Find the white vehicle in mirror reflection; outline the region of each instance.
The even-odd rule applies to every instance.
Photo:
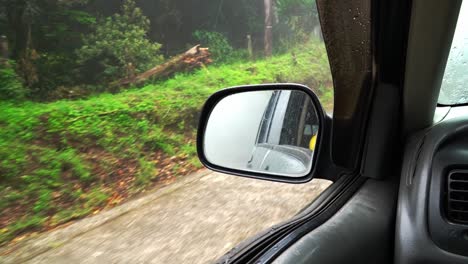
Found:
[[[248,161],[247,168],[256,171],[268,171],[276,173],[284,173],[295,174],[291,172],[301,173],[308,170],[311,164],[318,127],[318,120],[310,99],[301,92],[284,90],[278,90],[273,92],[267,106],[260,125],[256,140],[255,146],[252,152],[251,159]]]

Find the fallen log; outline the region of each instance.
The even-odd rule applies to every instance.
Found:
[[[197,45],[184,53],[176,56],[168,60],[168,61],[134,77],[127,78],[114,82],[112,86],[128,86],[134,84],[139,84],[144,82],[151,78],[162,78],[167,77],[175,73],[180,72],[184,72],[192,70],[203,66],[211,63],[212,62],[208,48],[203,48]]]

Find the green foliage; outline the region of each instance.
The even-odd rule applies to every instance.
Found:
[[[157,171],[155,167],[155,163],[149,162],[144,158],[140,158],[138,161],[139,168],[138,172],[136,176],[136,184],[140,186],[144,186],[146,185],[152,180],[157,177]]]
[[[17,235],[21,233],[25,230],[33,230],[39,228],[45,223],[46,219],[45,217],[37,215],[33,216],[30,216],[20,219],[6,228],[2,229],[0,229],[0,245],[2,243],[1,242],[8,241],[12,239]]]
[[[77,54],[81,63],[91,63],[91,68],[93,63],[98,63],[93,67],[96,69],[102,68],[101,73],[107,81],[123,77],[129,77],[135,74],[146,70],[162,62],[163,58],[160,54],[161,45],[150,41],[147,36],[150,26],[150,22],[143,14],[140,8],[137,8],[134,0],[125,0],[120,14],[115,14],[97,22],[95,32],[89,35],[83,36],[83,41],[84,45],[78,50]]]
[[[51,220],[52,225],[58,225],[76,219],[78,219],[85,216],[90,214],[92,212],[92,208],[87,207],[83,208],[79,206],[74,206],[70,208],[64,208],[59,211],[54,215],[52,216],[50,222]],[[108,197],[108,195],[105,196]]]
[[[76,80],[73,70],[76,66],[75,59],[77,58],[68,54],[52,53],[41,53],[35,62],[38,77],[38,82],[31,89],[31,97],[49,100],[54,98],[50,95],[53,93],[60,87],[66,86],[70,87],[73,86]]]
[[[202,30],[198,30],[193,33],[194,38],[203,46],[209,48],[213,59],[215,63],[225,62],[230,60],[232,61],[238,58],[233,58],[234,50],[227,39],[224,35],[218,32],[206,31]]]
[[[98,188],[94,188],[89,191],[89,192],[82,194],[80,198],[84,201],[86,201],[85,204],[85,208],[93,208],[97,206],[101,206],[106,202],[109,197],[109,195]]]
[[[17,74],[15,70],[15,63],[12,61],[8,61],[4,62],[0,62],[0,99],[23,99],[26,94],[26,89],[24,88],[20,78]]]
[[[294,12],[291,10],[295,10],[297,12],[313,12],[314,8],[310,8],[316,5],[316,0],[276,0],[276,5],[280,14],[284,15],[288,13],[289,12]],[[309,7],[308,10],[305,8]]]
[[[96,18],[89,13],[84,11],[78,10],[66,10],[62,13],[66,16],[69,17],[70,20],[75,21],[80,24],[87,25],[92,25],[96,24]]]
[[[52,193],[50,190],[46,190],[44,189],[39,191],[38,199],[34,205],[33,208],[33,212],[36,213],[40,213],[45,211],[51,208],[52,197]]]
[[[61,42],[65,39],[68,40],[73,39],[77,34],[73,29],[77,27],[77,25],[82,26],[91,26],[96,24],[96,17],[87,12],[81,10],[67,9],[56,7],[57,9],[50,12],[48,19],[44,25],[43,25],[41,29],[44,33],[44,37],[50,41],[57,41]],[[59,43],[66,47],[70,46],[64,43]]]

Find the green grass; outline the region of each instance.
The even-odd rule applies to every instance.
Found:
[[[0,101],[0,225],[0,245],[26,231],[39,230],[82,217],[107,204],[112,197],[119,196],[126,197],[150,185],[161,175],[167,173],[182,174],[200,166],[196,156],[195,134],[199,110],[208,96],[221,88],[238,85],[280,82],[294,82],[307,84],[320,94],[326,107],[332,104],[332,84],[324,48],[321,44],[311,43],[290,53],[252,62],[241,62],[204,68],[193,73],[179,74],[168,80],[154,83],[139,89],[134,88],[118,94],[103,94],[77,101],[64,100],[50,103],[18,102]],[[178,161],[170,164],[171,159]]]

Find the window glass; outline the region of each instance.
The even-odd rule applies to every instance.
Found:
[[[0,0],[0,253],[5,248],[15,248],[5,253],[12,263],[48,263],[52,262],[125,263],[204,263],[212,261],[240,242],[275,224],[289,219],[327,188],[330,182],[317,180],[301,185],[291,185],[243,178],[214,173],[202,168],[197,156],[196,133],[200,111],[206,99],[213,93],[223,88],[240,85],[272,83],[299,83],[310,87],[319,97],[328,113],[333,109],[333,84],[314,0],[84,0],[62,1],[36,0]],[[287,131],[277,137],[285,143],[296,141],[306,148],[314,144],[313,127],[309,127],[300,139]],[[47,245],[47,253],[37,240],[51,234],[58,239]],[[24,247],[21,243],[31,237],[31,242]],[[65,228],[74,232],[59,232]]]
[[[463,1],[459,15],[455,33],[443,80],[439,98],[439,104],[450,105],[463,104],[468,103],[468,1]]]

